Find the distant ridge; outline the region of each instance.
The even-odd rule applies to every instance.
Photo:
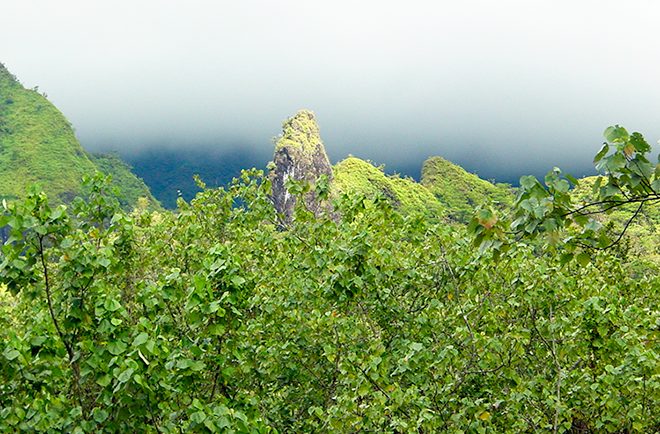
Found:
[[[479,205],[486,206],[490,205],[500,208],[510,207],[513,202],[513,189],[508,184],[494,184],[480,178],[476,175],[468,172],[461,167],[439,156],[429,157],[423,164],[421,182],[446,208],[449,216],[453,220],[465,223],[472,218],[475,207]]]
[[[387,175],[379,168],[366,161],[353,156],[349,156],[334,166],[335,181],[332,188],[336,194],[345,193],[359,193],[372,198],[378,196],[386,198],[395,207],[406,213],[421,212],[434,217],[440,217],[445,215],[445,208],[427,188],[410,178],[406,178],[395,175]]]

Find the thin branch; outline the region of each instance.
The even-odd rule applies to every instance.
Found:
[[[644,202],[642,202],[637,209],[633,215],[629,218],[624,227],[615,241],[604,247],[590,246],[583,243],[577,243],[583,247],[589,248],[597,250],[605,250],[609,249],[617,244],[621,241],[629,226],[641,211],[644,205]]]
[[[629,200],[606,200],[589,203],[572,210],[560,215],[560,217],[565,217],[569,215],[576,214],[587,215],[592,214],[581,213],[582,210],[592,207],[600,205],[610,205],[610,206],[596,212],[593,212],[594,214],[604,212],[610,209],[628,204],[635,203],[642,203],[649,202],[660,201],[660,194],[656,194],[654,195],[650,195],[628,199]]]
[[[61,329],[53,308],[51,290],[48,269],[45,257],[43,243],[43,236],[38,237],[39,243],[39,251],[40,261],[43,269],[46,297],[50,315],[56,330],[67,351],[70,361],[73,361],[74,355],[73,350],[68,342],[65,338],[64,334]]]
[[[376,381],[372,379],[364,369],[356,363],[352,363],[362,374],[367,381],[371,384],[386,397],[388,401],[392,401],[391,397]],[[406,410],[406,409],[400,406],[400,410],[410,419],[410,414]]]

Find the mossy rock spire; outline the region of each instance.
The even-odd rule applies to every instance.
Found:
[[[274,204],[277,211],[282,214],[286,223],[292,221],[296,198],[287,189],[287,184],[290,180],[315,184],[321,176],[327,176],[328,183],[332,181],[333,171],[320,136],[320,132],[314,113],[308,110],[300,110],[292,117],[283,122],[282,133],[276,143],[273,161],[274,166],[269,175],[272,183],[272,192]],[[318,215],[327,207],[319,199],[313,189],[304,196],[306,206]]]
[[[299,110],[294,116],[284,121],[282,125],[282,133],[277,142],[276,147],[276,151],[282,147],[298,148],[307,151],[315,151],[319,145],[325,153],[320,135],[319,127],[316,121],[315,114],[309,110]]]

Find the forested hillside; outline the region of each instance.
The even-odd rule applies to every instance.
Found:
[[[4,66],[0,66],[0,195],[9,198],[24,196],[28,186],[34,183],[40,183],[48,194],[56,201],[67,201],[80,193],[80,180],[84,175],[94,173],[95,166],[89,159],[76,139],[70,124],[54,106],[41,94],[36,90],[25,89],[9,72]]]
[[[349,193],[356,193],[372,199],[379,197],[389,201],[391,205],[399,209],[403,212],[422,212],[431,218],[438,218],[443,216],[446,208],[436,199],[430,191],[410,178],[387,175],[380,169],[368,162],[352,156],[341,161],[334,166],[334,178],[333,188],[336,194]]]
[[[193,178],[197,174],[209,187],[216,187],[228,185],[234,177],[239,176],[242,169],[249,167],[256,167],[263,168],[268,160],[268,156],[238,148],[228,151],[208,146],[187,148],[151,147],[121,156],[132,166],[132,171],[144,181],[158,201],[166,208],[175,210],[177,198],[181,197],[188,201],[192,199],[201,190],[196,184]]]
[[[13,199],[25,197],[28,188],[33,184],[38,183],[54,203],[66,203],[82,193],[81,178],[93,176],[98,170],[112,172],[117,178],[113,185],[121,185],[125,196],[121,201],[128,209],[136,205],[138,197],[145,197],[153,207],[157,204],[142,181],[137,178],[114,157],[100,157],[92,158],[85,152],[76,138],[72,126],[60,111],[35,89],[27,89],[0,63],[0,198]]]

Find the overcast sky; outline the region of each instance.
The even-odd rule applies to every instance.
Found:
[[[2,0],[0,27],[0,59],[28,88],[38,85],[72,122],[83,145],[90,150],[120,149],[128,151],[147,146],[243,146],[270,153],[272,137],[279,133],[281,121],[302,107],[315,110],[330,157],[335,161],[350,153],[394,166],[420,163],[427,155],[443,155],[486,177],[504,179],[558,165],[578,173],[591,167],[591,158],[601,145],[603,129],[614,122],[643,133],[654,144],[660,136],[660,2],[649,0],[394,1],[140,0]]]

